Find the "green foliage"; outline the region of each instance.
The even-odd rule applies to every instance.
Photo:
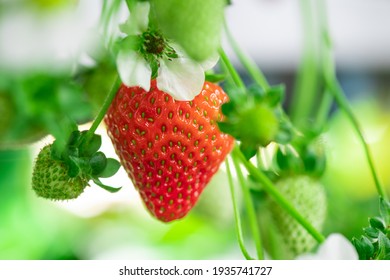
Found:
[[[379,207],[380,217],[369,218],[369,226],[363,229],[364,233],[359,239],[353,237],[352,241],[358,252],[360,260],[390,260],[390,203],[382,198],[380,198]]]
[[[151,13],[155,18],[158,27],[163,31],[164,35],[180,44],[190,57],[198,61],[204,61],[212,55],[216,53],[220,45],[221,34],[224,17],[224,9],[226,5],[226,0],[188,0],[184,1],[180,0],[151,0]]]
[[[0,148],[16,147],[34,142],[46,135],[51,134],[58,138],[67,138],[76,125],[83,123],[91,119],[91,107],[86,101],[83,89],[67,75],[53,75],[49,73],[33,73],[19,76],[0,73],[0,101],[1,113],[5,116],[0,123]]]

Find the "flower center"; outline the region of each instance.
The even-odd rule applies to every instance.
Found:
[[[144,35],[142,35],[144,39],[143,41],[144,45],[144,49],[146,53],[153,54],[158,56],[162,55],[165,49],[167,44],[165,39],[160,32],[156,31],[147,30],[147,31],[142,34]]]

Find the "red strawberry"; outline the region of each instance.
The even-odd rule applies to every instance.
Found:
[[[223,117],[220,108],[222,104],[228,101],[228,97],[219,86],[206,82],[200,94],[192,101],[176,101],[170,95],[157,89],[156,82],[152,81],[150,92],[146,92],[142,88],[121,86],[107,113],[105,120],[108,127],[108,133],[113,143],[122,164],[130,177],[148,209],[157,219],[166,222],[182,218],[190,211],[197,201],[199,196],[233,146],[234,142],[233,138],[220,132],[217,125],[217,121],[221,121]]]

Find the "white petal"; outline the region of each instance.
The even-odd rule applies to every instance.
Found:
[[[120,30],[124,33],[128,34],[129,35],[137,35],[143,32],[147,29],[148,25],[150,5],[149,2],[137,2],[137,3],[133,11],[130,15],[126,22],[120,25]]]
[[[297,259],[304,260],[358,260],[358,255],[355,248],[348,239],[340,234],[336,233],[328,236],[328,237],[323,244],[321,244],[316,254],[306,254],[299,257]]]
[[[158,72],[157,83],[158,88],[163,91],[171,95],[174,99],[184,101],[189,101],[194,99],[202,90],[205,78],[203,69],[199,64],[195,62],[190,59],[182,58],[176,58],[178,59],[166,60],[162,60],[160,63],[160,67]]]
[[[119,51],[117,58],[117,64],[119,75],[123,83],[127,86],[141,86],[144,90],[149,91],[150,87],[150,80],[152,71],[149,65],[143,57],[136,52],[132,51],[123,52],[125,51]]]
[[[216,53],[212,54],[209,58],[201,62],[198,62],[203,69],[205,71],[206,71],[214,67],[217,63],[219,59],[219,55],[217,51]],[[184,58],[189,58],[189,56],[185,51],[179,44],[173,42],[169,45],[175,50],[179,57]]]
[[[219,54],[217,53],[214,54],[209,57],[209,58],[204,61],[200,62],[200,64],[204,70],[205,71],[206,71],[214,67],[217,63],[219,59]]]

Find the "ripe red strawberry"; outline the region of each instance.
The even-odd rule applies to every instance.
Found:
[[[157,89],[156,82],[152,81],[151,89],[148,93],[141,88],[121,86],[107,113],[105,121],[108,127],[108,133],[113,143],[121,162],[135,186],[149,211],[159,220],[166,222],[182,218],[190,211],[197,201],[199,196],[233,146],[234,142],[233,138],[220,132],[217,125],[217,121],[221,121],[223,117],[220,108],[223,103],[227,102],[228,97],[219,86],[206,82],[200,94],[192,101],[176,101],[170,95]]]

